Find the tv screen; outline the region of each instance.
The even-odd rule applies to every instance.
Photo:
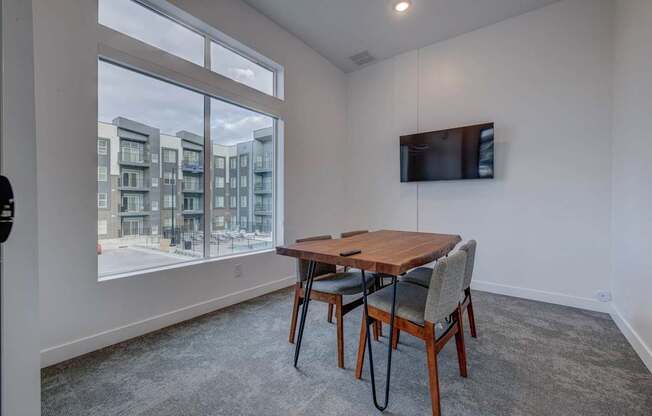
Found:
[[[483,124],[438,131],[402,136],[400,138],[400,154],[401,182],[452,180],[473,179],[490,179],[494,177],[494,123]]]

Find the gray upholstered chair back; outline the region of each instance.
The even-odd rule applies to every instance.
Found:
[[[462,289],[466,289],[470,287],[474,268],[475,255],[477,244],[476,240],[469,240],[459,247],[459,250],[465,251],[467,255],[465,273],[464,281]]]
[[[298,259],[297,268],[297,281],[302,282],[306,281],[308,277],[308,273],[309,261],[307,260]],[[317,262],[314,276],[320,276],[325,274],[334,273],[336,272],[336,266],[328,264],[322,263]],[[318,236],[305,238],[296,240],[296,243],[299,243],[308,241],[329,240],[333,238],[329,235]]]
[[[357,230],[353,231],[345,232],[341,233],[341,238],[346,238],[351,237],[357,235],[368,233],[368,230]]]
[[[433,323],[437,323],[448,317],[458,306],[460,299],[460,294],[463,288],[464,275],[467,257],[466,252],[461,250],[437,261],[433,271],[432,277],[428,291],[424,316],[425,320]]]

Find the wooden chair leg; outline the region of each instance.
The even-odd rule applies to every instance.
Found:
[[[469,321],[471,335],[473,338],[477,338],[477,334],[476,329],[474,313],[471,294],[470,288],[467,288],[465,291],[467,298],[468,296],[469,302],[468,300],[467,310]]]
[[[332,323],[333,311],[333,304],[329,303],[328,306],[328,314],[327,319],[328,323]]]
[[[395,325],[393,332],[392,339],[392,346],[394,350],[397,350],[398,345],[399,341],[400,331]]]
[[[338,367],[344,369],[344,335],[343,328],[344,322],[343,322],[342,299],[342,295],[337,297],[336,309],[335,313],[337,322],[337,347],[338,363]]]
[[[289,336],[289,343],[293,344],[294,342],[299,308],[302,302],[300,294],[301,290],[301,284],[296,282],[295,288],[295,292],[293,305],[292,312],[291,322]]]
[[[358,349],[355,376],[356,379],[361,379],[364,361],[365,351],[367,339],[368,334],[367,333],[366,316],[363,309],[361,328],[360,333],[359,345]]]
[[[374,321],[372,324],[372,329],[373,337],[374,341],[378,342],[379,340],[379,330],[378,321]]]
[[[438,377],[437,354],[435,346],[435,334],[434,325],[429,322],[425,322],[424,334],[425,338],[426,346],[428,369],[430,394],[431,395],[432,413],[433,416],[441,416],[440,395]]]
[[[463,377],[467,377],[467,366],[465,349],[464,340],[464,335],[463,328],[461,323],[462,317],[462,313],[459,305],[455,313],[454,311],[453,318],[457,326],[457,330],[455,335],[455,339],[457,351],[459,367],[460,375]]]

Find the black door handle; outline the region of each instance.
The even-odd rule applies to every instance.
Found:
[[[8,238],[12,228],[15,211],[13,190],[9,181],[5,176],[0,176],[0,243],[4,243]]]

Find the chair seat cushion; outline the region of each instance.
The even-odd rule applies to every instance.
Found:
[[[427,288],[429,287],[431,278],[432,278],[433,269],[425,267],[420,267],[410,271],[404,276],[399,279],[403,282],[406,282],[418,285]]]
[[[424,315],[428,293],[428,289],[418,285],[404,282],[398,282],[396,290],[396,316],[410,321],[419,325],[424,325]],[[390,285],[368,296],[368,304],[387,313],[391,313],[393,292],[393,287]]]
[[[362,294],[362,284],[361,273],[358,271],[348,271],[350,272],[333,273],[313,282],[313,290],[332,294],[347,295]],[[367,284],[367,288],[371,287],[376,276],[372,273],[365,273],[365,277]]]

